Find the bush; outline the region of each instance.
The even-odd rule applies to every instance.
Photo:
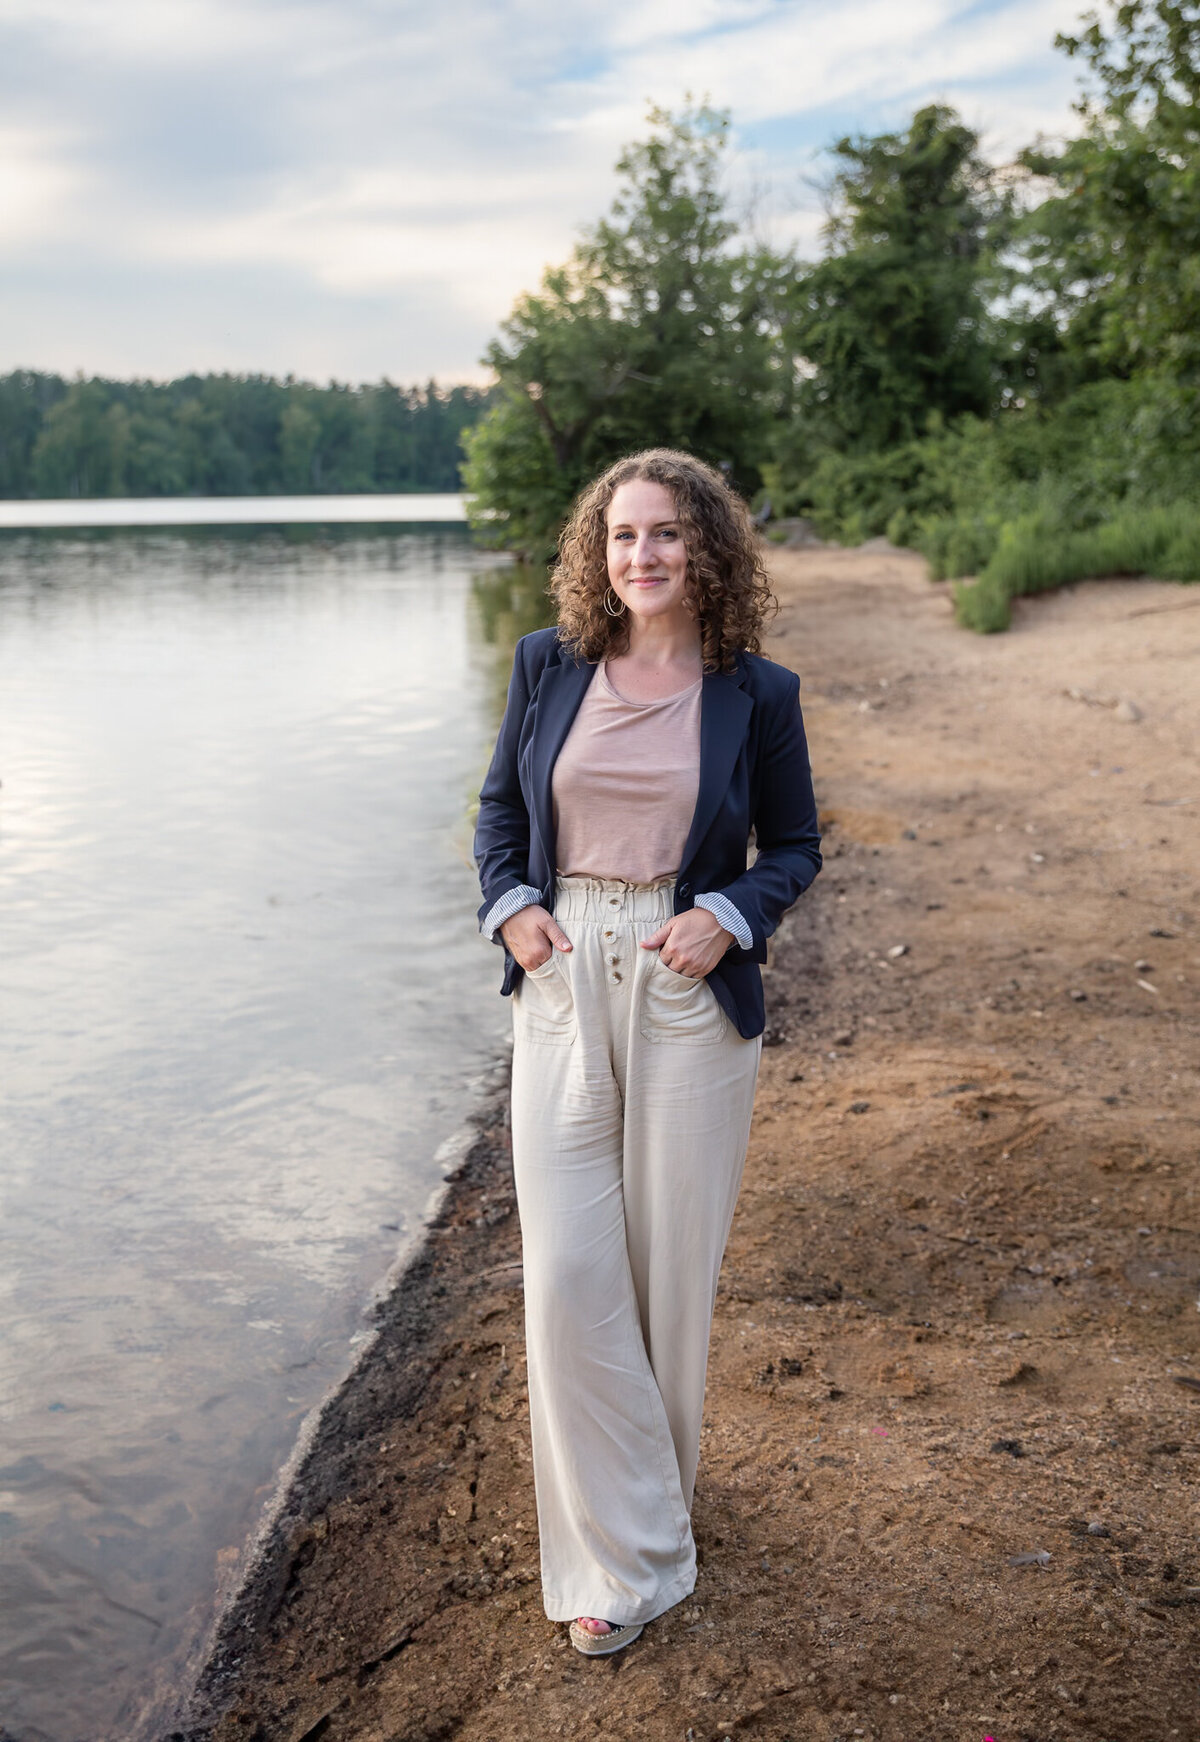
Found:
[[[980,633],[993,633],[1008,629],[1011,619],[1010,598],[1001,585],[992,581],[985,575],[969,585],[957,582],[952,592],[956,619],[962,626]]]
[[[1102,525],[1084,531],[1056,533],[1039,521],[1018,523],[1007,530],[985,572],[1012,596],[1043,591],[1076,580],[1104,575],[1164,574],[1166,567],[1178,572],[1164,578],[1200,579],[1200,511],[1177,504],[1170,508],[1128,510]]]
[[[995,550],[1004,523],[999,514],[964,513],[956,515],[918,518],[914,536],[908,541],[928,559],[931,579],[939,580],[979,574]]]
[[[1008,627],[1010,601],[1013,597],[1039,593],[1080,579],[1116,575],[1147,575],[1184,581],[1200,581],[1200,509],[1180,503],[1157,508],[1129,508],[1100,525],[1081,530],[1064,529],[1042,515],[1027,516],[1006,525],[986,566],[973,586],[954,589],[955,616],[962,625],[987,633]]]
[[[811,454],[803,479],[785,480],[782,459],[773,477],[773,499],[813,518],[822,534],[850,545],[885,531],[891,542],[917,549],[926,557],[933,580],[979,576],[987,586],[955,589],[958,620],[989,633],[1007,626],[1009,599],[1090,575],[1146,573],[1179,580],[1200,579],[1200,528],[1191,502],[1200,470],[1200,393],[1157,375],[1130,381],[1106,380],[1085,385],[1056,407],[1006,411],[988,423],[971,417],[951,426],[933,426],[924,438],[873,455]],[[802,452],[799,437],[793,436],[792,459]]]

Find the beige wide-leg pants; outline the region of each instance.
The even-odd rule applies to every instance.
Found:
[[[709,1337],[718,1276],[744,1165],[762,1039],[742,1040],[705,982],[680,976],[638,945],[673,913],[673,882],[641,886],[573,876],[558,883],[555,917],[574,946],[523,978],[514,994],[513,1155],[523,1246],[530,1413],[545,1609],[552,1621],[592,1614],[618,1624],[652,1620],[693,1590],[696,1572],[689,1513],[697,1463]]]

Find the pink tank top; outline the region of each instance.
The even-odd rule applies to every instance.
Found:
[[[600,662],[557,759],[552,776],[557,868],[560,875],[588,875],[645,884],[677,873],[698,795],[702,678],[672,696],[649,702],[631,702],[618,694]]]

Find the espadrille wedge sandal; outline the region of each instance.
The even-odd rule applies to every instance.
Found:
[[[613,1627],[610,1632],[603,1634],[594,1634],[583,1628],[576,1621],[571,1623],[569,1631],[572,1645],[583,1654],[594,1656],[608,1655],[617,1652],[638,1638],[643,1630],[643,1624],[636,1623]]]

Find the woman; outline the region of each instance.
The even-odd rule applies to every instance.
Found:
[[[616,463],[578,500],[564,535],[552,584],[560,624],[519,641],[503,724],[483,790],[475,845],[484,898],[480,928],[506,947],[504,993],[514,995],[512,1126],[515,1181],[523,1239],[530,1416],[546,1613],[590,1656],[618,1651],[695,1586],[695,1553],[690,1524],[711,1316],[747,1145],[764,1020],[760,972],[769,934],[821,867],[816,817],[796,676],[758,655],[759,633],[771,597],[746,508],[713,469],[682,453],[653,449]],[[751,829],[758,857],[746,868]]]

